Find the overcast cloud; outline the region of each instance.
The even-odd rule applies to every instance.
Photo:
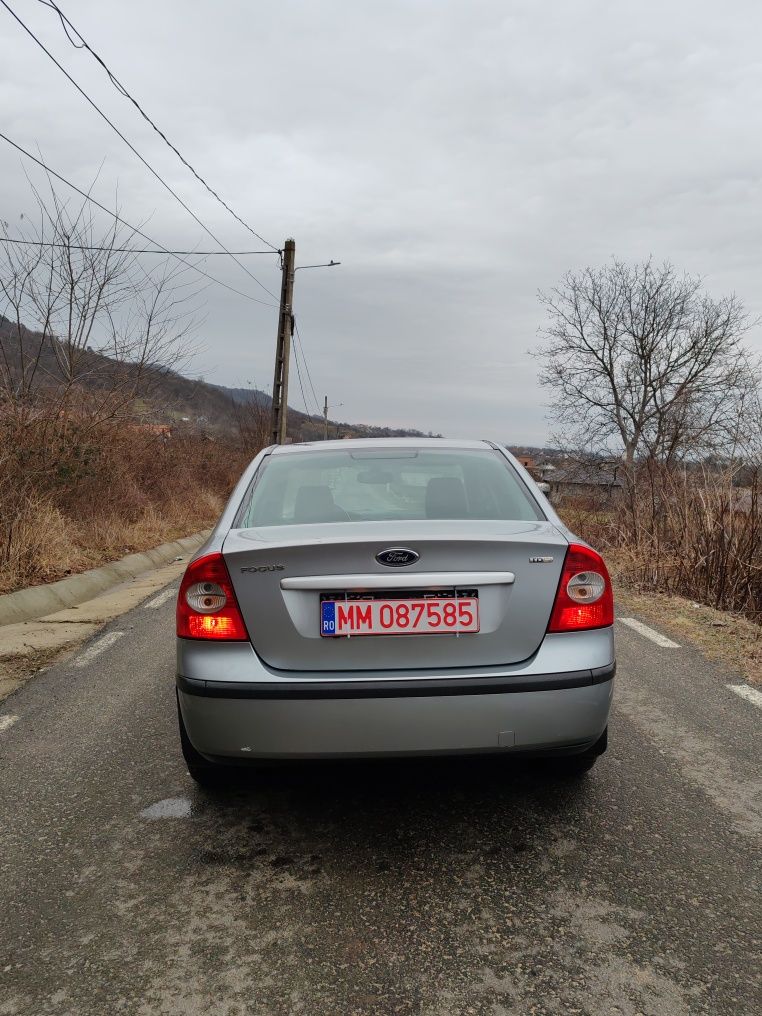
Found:
[[[328,394],[335,418],[540,444],[548,433],[536,365],[527,354],[543,321],[536,291],[552,286],[568,268],[652,255],[703,276],[713,295],[736,291],[754,314],[762,313],[760,274],[762,130],[762,4],[755,0],[618,3],[614,0],[373,0],[281,0],[276,4],[250,0],[59,0],[64,11],[174,142],[240,214],[274,244],[295,235],[298,263],[341,259],[340,268],[299,272],[295,306],[318,397]],[[106,158],[94,194],[109,205],[118,183],[122,213],[167,245],[209,247],[209,240],[99,118],[12,19],[0,7],[0,129],[83,187]],[[228,246],[245,250],[253,239],[204,192],[85,53],[70,47],[53,12],[35,0],[8,1],[147,158]],[[276,311],[211,288],[195,371],[220,384],[270,386]],[[32,207],[20,157],[0,143],[0,216],[12,223]],[[207,269],[257,296],[255,285],[228,258],[211,258]],[[274,293],[280,284],[275,259],[252,257],[246,263]],[[294,372],[289,402],[302,408]],[[749,339],[761,350],[759,329]]]

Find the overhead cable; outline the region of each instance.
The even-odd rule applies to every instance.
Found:
[[[162,254],[202,256],[226,256],[224,251],[178,250],[171,250],[167,251],[158,249],[138,248],[119,248],[57,243],[43,240],[33,240],[3,236],[0,239],[4,243],[11,243],[24,245],[62,247],[69,249],[87,251],[105,251],[141,254]],[[234,252],[239,256],[250,255],[272,255],[278,253],[274,251],[257,251],[251,250]]]
[[[119,215],[113,212],[90,195],[51,168],[45,163],[0,131],[0,138],[17,150],[52,176],[69,187],[81,196],[117,221],[122,223],[133,233],[158,248],[163,253],[173,256],[183,264],[215,283],[246,299],[268,307],[274,307],[275,305],[259,299],[241,291],[206,272],[191,262],[185,260],[181,255],[174,252],[148,235],[143,231],[131,225]]]
[[[178,202],[204,230],[242,269],[261,289],[274,299],[278,299],[224,244],[162,177],[91,98],[33,32],[15,12],[5,0],[0,0],[0,2],[24,30],[43,51],[93,108],[161,184]]]
[[[298,319],[295,319],[295,329],[296,335],[301,351],[307,377],[316,409],[317,415],[321,415],[320,405],[315,390],[312,380],[300,331]]]
[[[302,380],[301,370],[299,364],[299,359],[298,352],[295,345],[294,352],[294,359],[296,366],[298,380],[306,415],[310,418],[312,415],[308,407]]]
[[[120,94],[131,102],[141,116],[161,138],[193,175],[218,202],[245,228],[274,251],[279,249],[263,237],[231,208],[207,182],[158,126],[111,70],[100,55],[93,49],[59,6],[52,0],[38,0],[44,5],[55,11],[59,18],[68,40],[76,49],[85,49],[103,69],[111,82]]]

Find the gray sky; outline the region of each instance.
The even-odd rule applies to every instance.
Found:
[[[341,268],[298,272],[295,306],[318,398],[327,392],[337,418],[524,443],[543,443],[548,430],[535,362],[527,355],[543,318],[535,293],[554,284],[565,270],[620,257],[669,259],[702,277],[714,296],[736,291],[754,314],[762,313],[759,264],[762,233],[762,5],[756,0],[642,0],[637,4],[603,0],[279,0],[278,4],[239,0],[60,0],[61,8],[191,162],[252,226],[275,244],[295,235],[298,263],[341,259]],[[123,214],[168,246],[210,246],[207,236],[151,176],[8,15],[0,8],[0,128],[82,187],[106,158],[94,194],[110,205],[117,183]],[[137,147],[229,247],[247,250],[253,238],[205,193],[86,54],[70,47],[53,12],[33,0],[8,1]],[[276,313],[219,289],[211,289],[195,371],[218,384],[271,386]],[[0,142],[0,215],[12,224],[31,203],[19,156]],[[257,295],[255,284],[228,258],[211,258],[205,267],[231,284]],[[251,257],[246,264],[275,293],[279,283],[275,259]],[[303,409],[294,371],[290,404]],[[762,350],[759,328],[749,342]]]

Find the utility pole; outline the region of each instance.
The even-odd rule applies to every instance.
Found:
[[[345,404],[343,403],[339,403],[329,407],[328,398],[327,394],[324,398],[323,416],[324,420],[324,440],[328,440],[328,423],[329,425],[328,415],[329,409],[336,410]],[[340,429],[337,425],[335,437],[340,437]]]
[[[288,393],[288,382],[290,351],[293,328],[293,314],[292,309],[295,263],[295,240],[290,238],[285,241],[282,263],[282,279],[273,387],[272,397],[271,438],[273,444],[285,444],[287,431]]]

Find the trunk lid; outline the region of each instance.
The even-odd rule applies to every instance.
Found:
[[[516,663],[530,657],[540,645],[548,623],[568,541],[550,522],[428,520],[424,521],[314,524],[230,530],[222,549],[254,649],[269,667],[292,671],[351,671],[489,666]],[[481,630],[478,634],[384,635],[323,639],[319,633],[321,590],[335,595],[338,584],[349,591],[368,588],[367,576],[384,589],[425,590],[441,586],[478,590]],[[411,548],[421,556],[414,564],[397,569],[377,562],[377,553],[399,546]],[[282,588],[309,577],[320,581],[296,583],[313,588]]]

